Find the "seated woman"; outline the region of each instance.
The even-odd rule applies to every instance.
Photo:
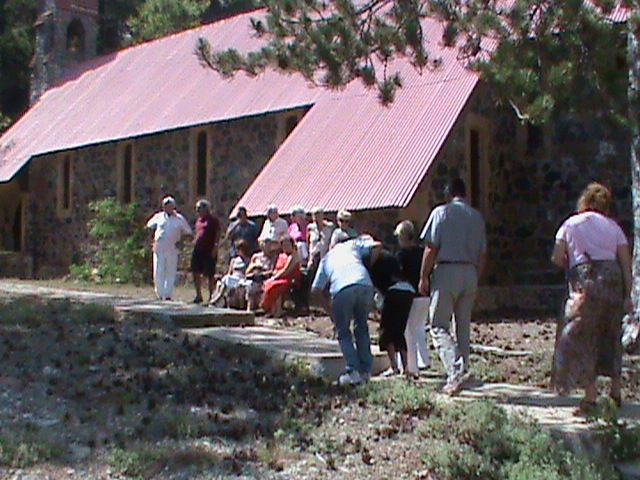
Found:
[[[245,290],[247,306],[248,310],[253,311],[257,310],[262,296],[264,281],[271,276],[275,266],[279,251],[279,244],[273,238],[267,238],[260,242],[261,251],[254,254],[251,258],[245,272]]]
[[[228,271],[217,284],[216,289],[209,304],[215,306],[220,306],[224,303],[228,308],[245,308],[245,288],[246,290],[245,272],[250,261],[251,255],[251,248],[248,242],[244,240],[238,240],[235,244],[235,248],[238,254],[230,262]]]
[[[281,241],[282,251],[278,257],[273,274],[264,284],[264,290],[261,303],[261,307],[270,315],[275,317],[279,317],[283,315],[282,304],[282,296],[292,289],[293,283],[301,278],[300,262],[300,258],[294,243],[291,237],[286,237]]]

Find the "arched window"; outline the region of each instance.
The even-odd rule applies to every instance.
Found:
[[[208,177],[207,172],[207,149],[208,141],[206,132],[200,132],[197,137],[196,168],[195,175],[196,173],[196,195],[200,197],[205,197],[207,194]]]
[[[70,154],[66,154],[61,158],[59,166],[58,185],[58,199],[57,203],[59,215],[65,216],[70,213],[72,206],[72,159]]]
[[[67,51],[72,57],[78,61],[84,59],[85,49],[85,31],[82,22],[76,18],[69,23],[66,34],[66,47]]]
[[[123,150],[121,168],[121,197],[123,203],[128,204],[133,201],[133,146],[130,144],[126,144]]]

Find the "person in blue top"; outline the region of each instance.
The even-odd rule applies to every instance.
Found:
[[[369,237],[360,237],[336,245],[321,261],[312,284],[311,298],[317,304],[329,312],[336,329],[339,343],[346,365],[346,373],[340,376],[339,381],[340,385],[354,385],[368,379],[371,375],[373,360],[370,347],[370,339],[367,321],[368,316],[373,306],[374,286],[364,263],[365,259],[375,262],[383,246]],[[353,335],[350,327],[352,319],[354,324]]]

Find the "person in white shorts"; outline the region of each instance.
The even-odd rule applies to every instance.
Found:
[[[419,366],[427,369],[430,365],[430,355],[426,339],[426,322],[429,311],[430,297],[417,295],[413,300],[407,321],[405,336],[407,347],[407,376],[416,378],[419,373]],[[415,229],[413,223],[407,219],[398,223],[394,231],[399,247],[396,256],[400,264],[403,277],[407,279],[417,293],[419,285],[421,263],[423,252],[423,248],[417,244],[415,237]]]

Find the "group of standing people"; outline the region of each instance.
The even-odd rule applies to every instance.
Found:
[[[470,322],[480,277],[485,266],[487,245],[483,216],[466,202],[466,186],[460,178],[448,183],[445,192],[447,202],[433,209],[419,237],[425,247],[419,247],[412,222],[401,221],[394,231],[399,248],[394,256],[370,235],[359,235],[351,225],[351,214],[343,209],[337,213],[337,227],[325,218],[322,208],[313,208],[309,222],[303,208],[293,208],[291,223],[280,217],[276,206],[270,206],[261,230],[249,219],[245,208],[239,207],[237,219],[227,228],[231,259],[227,273],[215,288],[214,276],[220,237],[220,222],[203,199],[196,204],[195,243],[191,261],[197,302],[202,302],[202,277],[208,278],[210,300],[215,304],[224,296],[227,306],[259,308],[277,317],[282,311],[282,299],[305,271],[311,281],[311,297],[331,315],[347,370],[340,378],[340,384],[358,384],[371,376],[373,362],[367,320],[374,304],[374,290],[381,294],[380,348],[388,352],[392,373],[399,373],[398,355],[407,376],[417,376],[419,356],[425,366],[430,362],[425,333],[426,324],[447,376],[443,392],[454,396],[469,378]],[[601,184],[592,183],[580,194],[576,213],[565,220],[557,231],[551,261],[565,270],[569,294],[558,330],[553,365],[555,386],[561,394],[577,386],[586,390],[579,409],[583,414],[592,411],[597,398],[596,379],[599,374],[611,377],[610,396],[618,406],[621,402],[621,324],[623,313],[631,311],[631,257],[625,233],[609,215],[613,194]],[[165,197],[161,209],[146,223],[154,232],[154,280],[158,299],[171,299],[178,259],[177,243],[183,235],[193,235],[187,220],[177,211],[174,198]]]
[[[451,395],[458,392],[468,377],[470,315],[477,291],[478,278],[484,266],[486,255],[486,235],[484,222],[480,213],[466,203],[466,188],[462,179],[455,179],[446,188],[447,203],[434,209],[431,213],[420,236],[425,245],[424,251],[415,242],[412,222],[399,222],[395,231],[401,249],[395,257],[382,248],[382,244],[369,236],[362,236],[335,247],[321,261],[312,285],[312,293],[317,303],[329,311],[336,327],[339,342],[346,364],[346,372],[339,378],[340,384],[357,384],[371,376],[372,360],[367,319],[371,310],[374,287],[382,294],[380,347],[388,352],[393,371],[397,372],[396,352],[400,355],[405,372],[410,376],[417,374],[417,353],[427,365],[430,358],[424,337],[425,319],[429,319],[434,344],[448,375],[443,391]],[[451,334],[451,321],[455,315],[456,335]],[[349,326],[353,322],[353,335]]]

